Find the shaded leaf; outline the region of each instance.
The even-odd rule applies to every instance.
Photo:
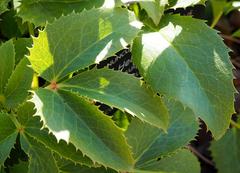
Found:
[[[0,14],[1,14],[8,10],[7,6],[8,8],[8,2],[9,4],[10,0],[1,0],[0,3]]]
[[[92,168],[75,164],[74,163],[67,160],[62,159],[58,158],[56,159],[60,170],[60,173],[117,173],[117,172],[113,170],[108,168],[108,169],[101,167],[96,168]]]
[[[47,25],[46,29],[42,32],[40,32],[40,37],[33,39],[34,46],[30,51],[30,59],[33,69],[42,77],[49,81],[57,81],[70,73],[80,69],[82,69],[94,63],[98,63],[105,58],[112,55],[126,46],[135,37],[139,30],[135,27],[131,26],[131,22],[135,21],[133,14],[124,9],[117,9],[111,10],[113,9],[94,9],[77,14],[72,14],[68,16],[64,16],[57,20],[51,24]],[[58,32],[56,32],[56,28],[58,28]]]
[[[27,48],[30,47],[31,47],[32,43],[32,39],[30,38],[17,38],[19,39],[14,39],[13,41],[15,49],[16,54],[15,57],[16,65],[24,56],[29,54],[29,52]]]
[[[133,115],[138,117],[142,120],[146,121],[162,129],[166,130],[168,125],[168,112],[165,105],[161,100],[161,98],[154,94],[151,89],[150,89],[137,78],[128,74],[119,71],[115,71],[108,69],[101,69],[97,70],[92,70],[84,72],[58,85],[61,90],[68,90],[78,94],[84,96],[95,99],[108,105],[116,107]]]
[[[133,154],[135,161],[135,167],[143,167],[150,162],[154,161],[158,158],[167,155],[174,152],[181,147],[185,146],[195,137],[199,127],[193,112],[187,108],[185,109],[179,102],[171,101],[166,102],[170,111],[170,126],[167,134],[157,128],[143,122],[137,119],[133,119],[127,130],[126,135],[129,145],[132,146]]]
[[[56,153],[60,156],[70,160],[74,162],[74,163],[83,164],[89,166],[93,166],[93,162],[79,151],[76,151],[76,149],[72,144],[68,144],[62,140],[58,143],[56,139],[53,135],[48,133],[47,129],[42,129],[42,125],[38,117],[33,117],[34,113],[35,115],[34,104],[32,103],[28,102],[19,108],[18,113],[18,119],[20,123],[24,128],[24,134],[26,134],[37,140],[39,142],[45,145],[47,148]]]
[[[135,171],[135,173],[200,173],[200,164],[197,159],[191,152],[184,149],[183,149],[170,156],[162,158],[158,162],[157,160],[150,162],[146,165],[140,169]]]
[[[27,173],[28,172],[28,168],[29,164],[28,162],[19,161],[19,163],[11,167],[9,167],[9,169],[10,173]]]
[[[9,156],[10,152],[13,147],[15,143],[18,132],[16,130],[15,126],[10,118],[8,114],[4,113],[0,113],[0,166],[2,166],[4,162],[7,158]]]
[[[165,16],[162,20],[162,24],[159,32],[145,33],[134,42],[133,49],[133,59],[147,83],[151,85],[155,91],[178,100],[184,105],[192,109],[196,116],[204,120],[216,139],[220,138],[224,134],[230,123],[231,116],[234,111],[233,103],[235,90],[232,81],[233,77],[232,72],[233,67],[230,62],[227,48],[215,31],[211,29],[202,21],[188,17],[174,15],[172,16]]]
[[[35,24],[37,26],[41,25],[41,27],[45,25],[47,21],[52,22],[55,18],[59,18],[62,14],[66,15],[74,11],[76,12],[80,12],[84,9],[89,9],[93,7],[99,7],[104,4],[104,0],[74,0],[68,1],[60,0],[37,0],[39,1],[33,0],[21,0],[21,4],[18,8],[18,16],[20,16],[24,21],[28,21]]]
[[[62,139],[67,142],[71,142],[76,148],[81,150],[85,154],[90,157],[93,161],[118,170],[131,170],[132,163],[133,161],[127,144],[120,129],[117,128],[109,117],[106,116],[95,107],[86,100],[68,92],[62,91],[55,92],[47,89],[40,89],[36,91],[32,100],[35,104],[38,111],[37,111],[36,115],[39,115],[44,122],[44,125],[55,135],[58,140]]]
[[[218,173],[227,173],[240,172],[240,132],[238,129],[232,128],[234,129],[229,129],[225,135],[220,140],[212,142],[211,150],[212,152],[213,159],[216,164],[216,168],[218,169]]]
[[[0,94],[2,94],[4,93],[4,89],[7,82],[10,76],[11,75],[14,68],[15,62],[15,55],[14,46],[12,41],[10,41],[3,43],[0,47],[0,62],[1,66],[0,71]]]
[[[6,86],[4,94],[6,101],[5,103],[7,107],[12,108],[16,107],[26,99],[28,95],[28,91],[31,87],[32,80],[33,76],[33,70],[29,67],[29,62],[27,58],[23,58],[16,67],[11,76]]]
[[[45,172],[54,173],[59,173],[59,171],[53,156],[51,151],[44,146],[43,144],[39,143],[35,140],[29,136],[25,134],[21,134],[21,139],[20,137],[21,142],[21,146],[24,151],[28,154],[29,158],[29,166],[28,173],[47,173]]]

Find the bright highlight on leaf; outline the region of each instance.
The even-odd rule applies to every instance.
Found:
[[[122,40],[124,39],[126,43],[130,43],[140,30],[130,24],[135,21],[136,21],[132,13],[127,11],[126,9],[93,9],[88,11],[83,11],[82,13],[78,14],[73,13],[68,16],[64,16],[47,26],[44,31],[40,32],[39,38],[34,38],[33,42],[34,46],[30,51],[30,55],[29,59],[31,62],[33,69],[42,77],[49,81],[57,81],[71,73],[84,68],[107,57],[112,55],[123,48],[128,45],[122,45]],[[58,28],[58,32],[56,32],[55,28]]]
[[[152,86],[155,91],[178,100],[184,105],[192,109],[196,116],[204,120],[216,139],[219,139],[225,132],[229,125],[231,116],[234,111],[233,103],[235,90],[232,81],[232,66],[229,60],[228,51],[221,39],[216,32],[208,28],[202,21],[194,19],[190,17],[184,17],[176,16],[165,16],[162,20],[162,24],[159,32],[143,33],[142,36],[136,39],[133,46],[133,58],[135,63],[138,67],[145,80]]]

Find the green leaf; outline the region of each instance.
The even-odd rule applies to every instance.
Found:
[[[39,142],[45,145],[47,148],[56,153],[60,156],[70,160],[75,163],[82,164],[89,166],[93,166],[93,162],[79,151],[77,151],[75,147],[71,144],[68,144],[62,140],[58,143],[56,139],[53,135],[48,133],[47,129],[42,129],[42,125],[38,117],[33,117],[34,113],[35,115],[34,104],[32,103],[28,102],[19,108],[17,115],[18,113],[18,120],[20,124],[24,127],[24,134],[26,134],[37,140]]]
[[[28,68],[29,62],[27,58],[25,58],[20,61],[20,62],[16,67],[9,80],[6,86],[4,94],[6,101],[5,103],[7,107],[12,108],[16,107],[26,99],[28,95],[28,91],[31,87],[32,80],[33,76],[33,71],[29,66]]]
[[[233,37],[239,37],[240,39],[240,29],[239,29],[233,33]]]
[[[9,169],[10,173],[27,173],[28,171],[28,169],[29,163],[24,161],[23,163],[23,161],[19,161],[19,163],[11,167],[9,167]]]
[[[5,86],[10,76],[11,75],[14,68],[15,62],[15,53],[14,46],[12,41],[10,41],[3,43],[0,47],[0,62],[1,66],[0,71],[0,97],[4,92]]]
[[[10,0],[1,0],[0,5],[0,14],[1,14],[8,10],[7,6],[8,8],[8,2],[9,4]]]
[[[29,50],[27,48],[32,46],[32,39],[30,38],[17,38],[19,39],[14,39],[13,41],[15,49],[16,54],[15,57],[16,65],[24,56],[29,54]]]
[[[18,16],[22,17],[24,21],[28,21],[35,24],[37,26],[41,25],[43,26],[45,25],[47,21],[52,22],[55,18],[59,18],[62,14],[66,15],[74,11],[76,12],[80,12],[84,9],[89,9],[93,7],[99,7],[104,4],[104,0],[73,0],[69,1],[59,0],[37,0],[39,1],[33,0],[21,0],[21,5],[17,8],[19,9],[18,14]]]
[[[17,135],[18,134],[16,130],[15,126],[12,121],[9,115],[5,113],[0,113],[0,166],[2,166],[4,162],[9,155],[11,150],[13,147],[15,143]]]
[[[3,166],[1,164],[0,167],[0,173],[6,173]]]
[[[166,157],[160,159],[160,161],[156,161],[156,160],[149,163],[143,167],[139,170],[135,171],[135,173],[200,173],[200,164],[197,159],[191,152],[184,149],[181,150],[173,155]]]
[[[211,27],[212,26],[214,27],[217,23],[222,15],[227,4],[227,0],[210,0],[211,5],[212,7],[213,19]]]
[[[115,126],[111,119],[101,112],[88,101],[71,93],[63,91],[56,92],[46,89],[40,89],[36,91],[32,100],[35,104],[38,111],[35,115],[39,115],[43,121],[45,126],[55,135],[58,140],[62,139],[73,144],[78,149],[88,156],[94,161],[117,170],[130,170],[133,163],[133,160],[128,146],[121,130]]]
[[[146,121],[162,129],[166,130],[168,125],[168,112],[165,105],[162,103],[161,98],[154,94],[150,88],[149,88],[140,80],[131,75],[117,71],[112,70],[108,69],[102,69],[98,70],[94,69],[89,71],[84,72],[58,85],[61,90],[67,90],[92,99],[95,99],[108,105],[113,106],[129,113],[140,118],[141,120]]]
[[[225,135],[220,140],[212,142],[211,150],[212,152],[213,159],[216,164],[217,170],[218,168],[218,173],[223,173],[240,172],[240,132],[238,129],[232,128],[234,129],[229,129]]]
[[[59,173],[59,172],[58,168],[51,151],[48,149],[42,144],[37,142],[36,140],[25,134],[21,133],[20,139],[21,141],[21,146],[24,151],[28,154],[29,158],[29,166],[28,173]]]
[[[137,38],[133,46],[133,59],[145,81],[151,85],[155,91],[174,99],[179,100],[183,105],[192,109],[196,116],[204,120],[216,139],[220,138],[224,134],[230,123],[231,116],[234,111],[233,103],[235,90],[232,81],[233,77],[232,72],[233,67],[230,62],[227,48],[222,41],[217,32],[211,29],[202,21],[190,17],[186,17],[175,15],[170,16],[166,15],[162,20],[162,24],[159,32],[143,33],[141,37]]]
[[[185,8],[191,6],[197,5],[198,4],[202,4],[204,5],[207,0],[169,0],[169,8],[175,9],[180,8]]]
[[[143,167],[148,163],[155,160],[160,157],[167,155],[174,152],[181,147],[185,146],[195,137],[199,127],[193,112],[189,109],[182,106],[179,102],[173,101],[166,101],[168,108],[170,111],[170,126],[167,134],[160,130],[137,119],[133,119],[126,133],[126,136],[128,140],[129,145],[132,146],[133,154],[135,161],[135,167]]]
[[[168,4],[168,0],[142,0],[139,2],[141,7],[146,10],[147,14],[148,12],[149,17],[151,17],[153,21],[156,24],[154,25],[158,25],[162,16],[164,13],[165,6]]]
[[[64,159],[57,158],[55,157],[57,161],[58,166],[60,170],[60,173],[117,173],[117,172],[111,169],[103,168],[104,167],[92,168],[88,167],[79,165],[80,164],[74,164],[74,163]]]
[[[1,15],[0,25],[1,25],[0,29],[1,35],[2,35],[8,39],[14,38],[16,37],[20,37],[24,34],[21,32],[25,32],[24,31],[20,29],[23,29],[24,27],[25,25],[22,23],[21,18],[17,17],[16,16],[16,11],[12,9],[8,11]],[[23,28],[21,28],[22,26]]]
[[[30,51],[30,59],[33,69],[42,77],[49,81],[57,81],[70,73],[80,69],[82,69],[94,63],[98,63],[105,58],[112,55],[126,46],[135,37],[139,30],[130,24],[132,22],[136,23],[133,14],[124,9],[117,9],[111,10],[113,9],[93,9],[88,11],[84,11],[80,14],[72,14],[68,16],[64,16],[57,20],[52,24],[47,25],[46,29],[42,32],[40,32],[40,37],[33,39],[34,46]],[[58,32],[56,32],[56,28],[58,28]]]

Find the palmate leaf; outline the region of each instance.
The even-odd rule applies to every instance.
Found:
[[[197,159],[191,152],[184,149],[183,149],[170,156],[162,158],[158,161],[157,160],[150,162],[139,170],[137,170],[133,173],[200,173],[200,164]]]
[[[200,4],[206,4],[204,3],[208,0],[168,0],[169,2],[169,6],[168,8],[176,9],[177,8],[186,8],[186,7],[195,5]]]
[[[36,91],[32,100],[35,104],[38,111],[35,115],[39,115],[44,122],[44,124],[58,139],[62,139],[73,144],[78,149],[88,156],[94,161],[117,170],[131,170],[133,160],[128,146],[121,130],[115,126],[111,119],[101,112],[88,101],[69,92],[59,91],[58,92],[46,89],[40,89]]]
[[[79,95],[94,99],[104,103],[118,108],[140,118],[142,120],[154,125],[155,126],[163,129],[166,131],[168,124],[168,112],[166,107],[159,97],[149,88],[141,81],[137,78],[128,74],[119,71],[115,71],[108,69],[102,69],[98,70],[94,70],[86,71],[64,82],[59,84],[59,89],[64,90],[71,91]]]
[[[168,108],[170,111],[170,126],[167,134],[157,128],[143,122],[137,119],[133,119],[127,131],[126,132],[126,136],[128,140],[129,145],[132,146],[132,149],[135,162],[135,167],[136,169],[144,167],[150,162],[154,162],[157,158],[165,156],[170,154],[174,152],[178,149],[188,144],[190,140],[194,139],[198,130],[198,124],[195,119],[194,113],[188,108],[185,109],[179,102],[171,101],[166,101]]]
[[[77,12],[81,12],[84,9],[89,9],[93,7],[99,7],[103,5],[104,1],[105,0],[73,0],[69,1],[63,0],[37,0],[39,1],[33,0],[21,0],[21,4],[18,8],[18,13],[17,15],[21,17],[24,21],[28,21],[35,24],[37,26],[41,25],[42,26],[46,25],[46,21],[51,22],[56,18],[60,17],[63,13],[65,15],[70,13],[73,11]]]
[[[212,30],[202,21],[188,17],[183,17],[176,15],[171,16],[165,16],[162,20],[162,28],[159,32],[143,33],[142,36],[135,40],[133,47],[133,59],[147,83],[151,85],[155,91],[178,100],[184,105],[192,109],[196,116],[204,120],[216,139],[220,138],[224,134],[230,123],[230,117],[234,111],[233,104],[235,90],[232,81],[232,66],[229,60],[228,51],[221,38],[217,35],[216,31]]]
[[[49,81],[57,81],[70,73],[80,69],[82,69],[94,63],[97,63],[107,57],[112,55],[126,46],[129,41],[130,43],[139,31],[140,30],[132,25],[137,23],[132,13],[125,9],[94,9],[83,12],[79,14],[72,14],[68,16],[63,16],[51,24],[47,25],[46,29],[40,33],[39,37],[33,39],[34,47],[30,50],[30,54],[29,58],[33,68],[42,77]],[[56,27],[59,30],[56,32]]]
[[[70,160],[75,163],[82,164],[89,166],[93,166],[93,162],[79,151],[76,151],[76,149],[72,144],[68,144],[62,140],[58,143],[56,139],[53,135],[48,133],[47,129],[42,129],[42,125],[38,117],[33,117],[34,113],[35,115],[34,105],[33,103],[27,102],[19,108],[17,115],[18,115],[17,118],[19,122],[24,128],[24,134],[25,134],[35,139],[40,143],[44,144],[47,148],[64,158]],[[36,158],[31,158],[34,159]]]
[[[5,113],[0,113],[0,165],[1,167],[8,156],[9,156],[10,152],[10,151],[13,147],[15,143],[18,132],[16,130],[15,126],[12,121],[9,115]]]
[[[213,159],[216,164],[216,168],[217,168],[219,173],[223,173],[240,172],[240,132],[238,129],[232,128],[234,129],[229,129],[225,135],[220,140],[212,142],[211,150]]]

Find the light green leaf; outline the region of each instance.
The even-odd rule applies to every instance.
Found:
[[[59,171],[53,156],[51,151],[48,149],[42,144],[37,142],[36,140],[29,136],[25,134],[21,133],[20,140],[22,149],[28,154],[29,158],[29,166],[28,173],[59,173]]]
[[[8,10],[7,6],[8,8],[8,2],[9,4],[10,0],[1,0],[0,3],[0,14],[1,14]]]
[[[240,39],[240,29],[239,29],[233,33],[234,38],[235,37],[239,37]]]
[[[39,142],[45,145],[47,148],[61,156],[74,162],[74,163],[83,164],[89,166],[93,166],[93,162],[79,151],[77,151],[75,147],[71,144],[68,144],[62,140],[58,143],[56,139],[53,135],[48,133],[49,132],[45,129],[41,129],[42,125],[38,117],[33,117],[33,116],[35,112],[34,108],[34,104],[28,102],[19,108],[18,113],[18,120],[20,124],[24,127],[24,134],[26,134],[37,140]]]
[[[76,12],[80,12],[84,9],[89,9],[93,7],[99,7],[104,4],[104,0],[73,0],[69,1],[63,0],[37,0],[39,1],[33,0],[21,0],[21,4],[18,8],[18,16],[20,16],[24,21],[28,21],[35,24],[37,26],[41,25],[43,26],[45,25],[47,21],[52,22],[55,18],[59,18],[62,14],[66,15],[74,11]]]
[[[162,130],[156,128],[137,119],[133,119],[126,133],[126,136],[128,140],[129,145],[132,146],[133,154],[135,161],[135,167],[143,167],[149,162],[154,161],[158,158],[167,155],[174,152],[181,147],[185,146],[195,137],[199,127],[193,112],[189,109],[182,106],[179,102],[171,101],[166,101],[168,108],[170,112],[170,126],[166,135]]]
[[[87,101],[86,100],[68,92],[62,91],[53,91],[46,89],[40,89],[36,91],[32,100],[35,104],[38,111],[35,115],[39,115],[43,121],[45,126],[55,135],[58,140],[62,139],[73,144],[78,149],[88,156],[94,161],[117,170],[131,170],[133,162],[129,147],[128,146],[121,130],[115,126],[111,119],[105,115]]]
[[[238,129],[232,128],[234,129],[229,129],[225,135],[218,141],[216,141],[212,142],[211,150],[212,152],[213,159],[216,164],[217,170],[218,168],[218,173],[227,173],[240,172],[240,132]]]
[[[162,16],[164,13],[165,6],[168,4],[168,0],[140,0],[140,6],[144,9],[145,9],[148,14],[152,19],[156,26],[157,25],[158,25]]]
[[[154,94],[154,92],[149,88],[140,80],[131,75],[118,71],[107,69],[101,69],[97,70],[96,69],[84,72],[58,85],[61,90],[68,90],[78,94],[78,95],[85,96],[92,99],[95,99],[108,105],[113,106],[129,113],[140,118],[141,120],[146,121],[162,129],[166,130],[168,125],[168,112],[165,105],[162,103],[161,98]]]
[[[0,47],[0,62],[1,66],[0,71],[0,96],[4,93],[4,89],[7,82],[10,76],[11,75],[14,68],[15,62],[15,53],[14,46],[12,41],[10,41],[3,43]]]
[[[191,6],[197,5],[198,4],[202,4],[204,5],[207,0],[169,0],[169,8],[175,9],[180,8],[185,8]]]
[[[210,0],[211,6],[212,6],[213,20],[211,26],[214,27],[217,23],[222,15],[227,4],[227,0]]]
[[[14,39],[13,41],[15,49],[16,54],[15,57],[16,65],[24,56],[29,54],[29,52],[27,48],[32,46],[32,39],[30,38],[17,38],[19,39]]]
[[[196,116],[204,120],[216,139],[218,139],[224,134],[230,123],[231,116],[234,111],[234,94],[235,90],[232,81],[233,77],[232,72],[233,67],[230,62],[227,48],[222,41],[217,32],[211,29],[202,21],[190,17],[186,17],[175,15],[170,16],[166,15],[162,20],[161,28],[159,32],[143,33],[142,36],[135,40],[133,47],[133,59],[140,71],[146,82],[150,84],[156,92],[178,100],[184,105],[192,109]]]
[[[30,51],[30,59],[33,69],[42,77],[49,81],[57,81],[70,73],[80,69],[82,69],[94,63],[98,63],[105,58],[112,55],[126,46],[135,37],[139,30],[130,24],[136,23],[133,14],[124,9],[113,9],[93,9],[88,11],[84,11],[80,14],[72,14],[68,16],[64,16],[57,20],[53,23],[48,25],[44,31],[39,33],[41,35],[33,40],[34,46]],[[56,28],[58,28],[58,32],[56,32]]]
[[[161,160],[159,161],[156,160],[149,163],[143,167],[139,170],[136,170],[135,173],[200,173],[200,164],[197,159],[191,152],[184,149],[181,150],[173,155],[159,159]]]
[[[33,70],[29,67],[29,62],[27,58],[23,58],[16,67],[9,80],[6,86],[4,94],[6,101],[5,103],[7,107],[12,108],[16,107],[26,99],[28,95],[28,91],[31,87],[32,80],[33,76]]]
[[[0,165],[1,167],[8,156],[9,156],[10,152],[14,145],[16,140],[17,134],[18,134],[16,130],[15,126],[11,120],[8,114],[4,113],[0,113]]]

